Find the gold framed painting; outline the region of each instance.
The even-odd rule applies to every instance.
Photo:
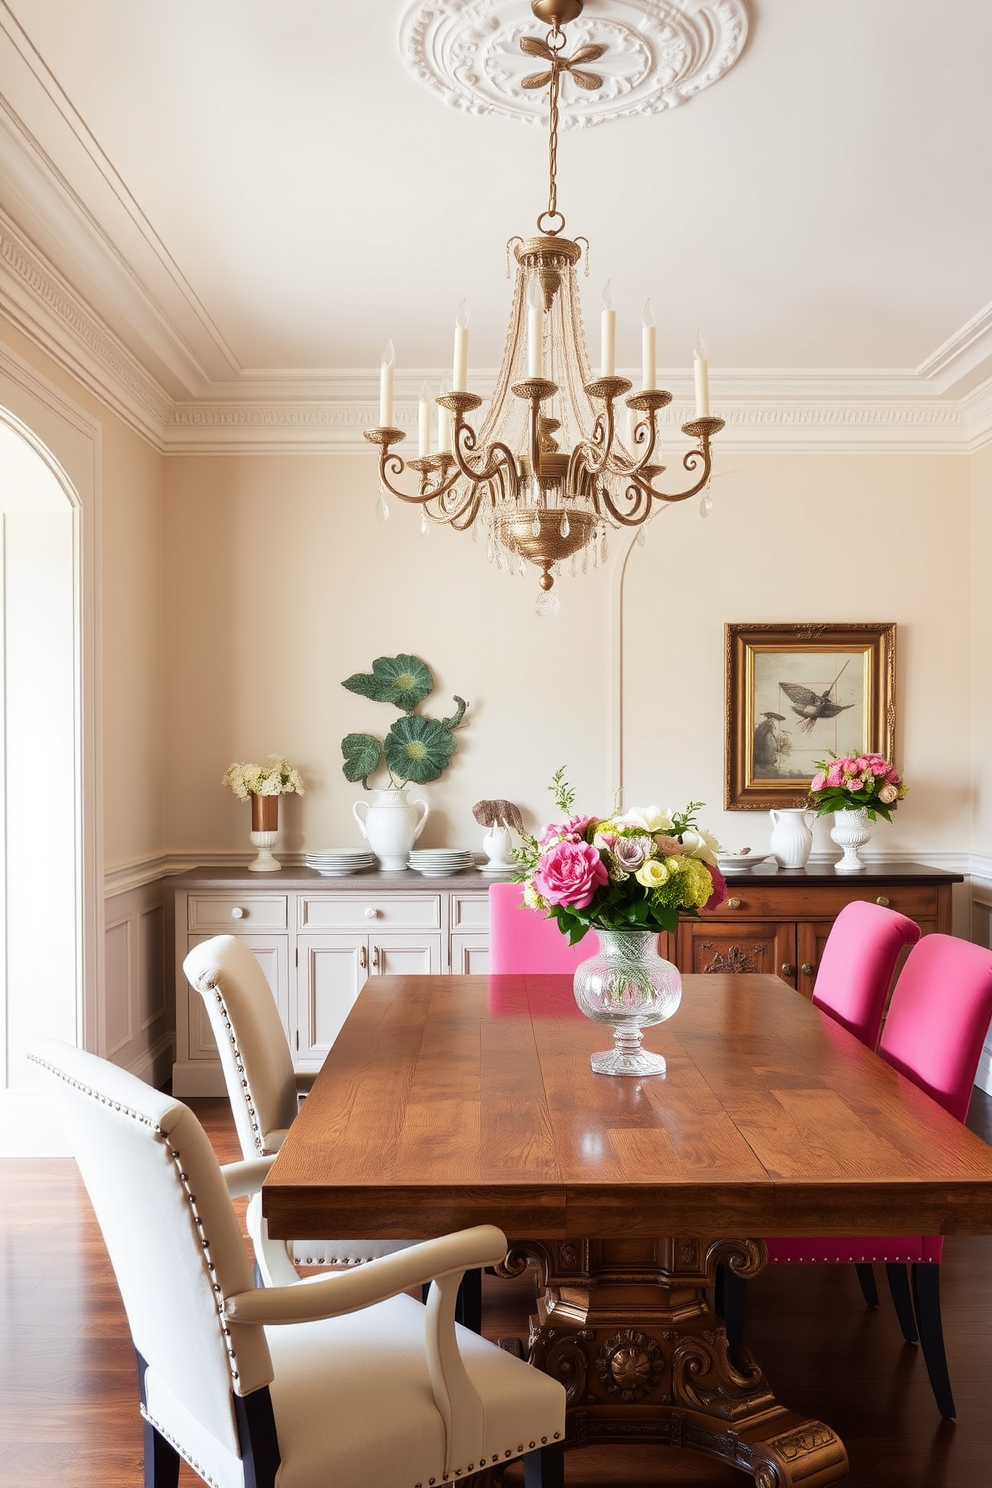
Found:
[[[895,623],[830,624],[813,622],[784,624],[728,623],[725,627],[726,687],[725,740],[726,764],[726,810],[769,809],[804,805],[816,762],[834,754],[876,752],[892,759],[895,717]]]

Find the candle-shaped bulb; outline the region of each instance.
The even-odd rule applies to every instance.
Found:
[[[611,282],[607,281],[602,297],[601,334],[601,378],[611,378],[615,376],[616,318]]]
[[[653,310],[650,299],[646,299],[642,314],[642,391],[654,390],[657,385],[656,356],[656,331]]]
[[[431,407],[430,391],[426,379],[422,385],[419,398],[418,419],[418,455],[422,459],[430,455]]]
[[[706,344],[697,329],[693,348],[694,356],[695,413],[697,419],[708,417],[710,412],[709,403],[708,362]]]
[[[468,348],[468,331],[469,317],[467,304],[464,299],[458,306],[455,319],[452,388],[453,392],[467,392]]]
[[[380,394],[379,427],[393,427],[393,393],[395,352],[393,344],[389,339],[383,349],[380,367]]]

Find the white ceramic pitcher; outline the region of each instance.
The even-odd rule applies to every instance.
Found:
[[[372,805],[363,799],[353,804],[353,812],[359,828],[378,860],[381,871],[398,871],[407,868],[409,853],[422,830],[429,814],[428,804],[422,798],[411,802],[407,798],[407,789],[375,790]]]
[[[788,869],[797,869],[805,867],[811,851],[813,839],[811,823],[815,818],[815,812],[804,808],[784,808],[780,810],[771,810],[772,829],[770,837],[770,849],[780,867]]]

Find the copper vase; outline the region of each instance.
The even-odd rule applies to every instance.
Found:
[[[278,828],[278,811],[279,795],[264,795],[251,793],[251,831],[256,832],[276,832]]]

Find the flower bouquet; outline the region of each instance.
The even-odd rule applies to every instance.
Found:
[[[703,803],[691,801],[683,811],[662,811],[656,806],[640,807],[603,819],[571,813],[575,796],[557,771],[552,789],[565,819],[547,826],[539,840],[526,835],[516,853],[525,904],[553,919],[572,945],[578,943],[592,926],[598,931],[601,953],[581,963],[574,973],[574,995],[583,1014],[613,1028],[614,1048],[591,1056],[591,1067],[597,1073],[637,1076],[666,1073],[666,1059],[641,1048],[642,1029],[668,1019],[681,1001],[681,979],[676,968],[656,953],[657,931],[675,932],[680,915],[698,916],[700,910],[714,907],[725,897],[726,885],[715,864],[716,840],[696,823],[695,813]]]
[[[865,753],[857,756],[832,754],[828,760],[816,762],[817,773],[812,779],[809,791],[809,802],[818,815],[865,808],[869,820],[873,821],[879,816],[891,822],[891,813],[907,792],[907,787],[897,770],[881,755]]]
[[[284,757],[270,755],[264,764],[234,762],[227,769],[220,783],[231,787],[238,799],[251,802],[251,840],[259,855],[248,865],[251,871],[262,872],[279,870],[280,865],[271,851],[278,837],[278,797],[288,793],[304,794],[304,787],[300,773]]]

